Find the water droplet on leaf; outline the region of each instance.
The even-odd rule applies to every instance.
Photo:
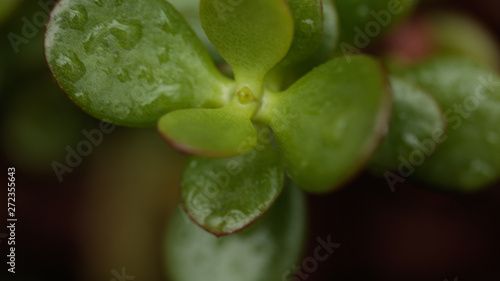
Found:
[[[129,50],[133,49],[140,41],[144,35],[142,31],[143,27],[139,21],[135,20],[127,22],[114,20],[109,26],[111,34],[117,39],[119,43],[124,49]]]
[[[83,30],[86,23],[87,23],[88,19],[88,14],[86,8],[81,5],[77,5],[75,8],[69,9],[68,14],[69,12],[68,19],[68,24],[70,28],[77,30]]]
[[[72,82],[76,82],[83,78],[86,73],[86,68],[82,61],[78,59],[77,55],[75,53],[71,53],[66,56],[64,55],[59,55],[55,62],[54,68],[62,75],[68,80]]]

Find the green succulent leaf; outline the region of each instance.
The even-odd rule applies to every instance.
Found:
[[[193,220],[204,229],[217,236],[228,235],[242,230],[262,216],[274,202],[282,190],[284,179],[284,173],[278,155],[270,144],[259,144],[247,153],[232,157],[215,159],[209,158],[192,157],[189,161],[183,175],[182,186],[182,195],[185,208]],[[268,128],[268,135],[273,135]]]
[[[294,23],[294,34],[292,43],[288,52],[281,62],[272,69],[267,78],[278,85],[282,83],[282,80],[291,67],[295,67],[297,63],[299,63],[311,56],[319,46],[321,41],[323,29],[323,19],[322,0],[310,0],[306,1],[300,0],[288,0],[287,2],[292,11]]]
[[[247,1],[241,0],[231,1],[209,0],[201,0],[200,7],[200,15],[203,27],[208,37],[222,56],[234,70],[237,83],[242,84],[247,83],[253,91],[260,92],[261,84],[264,77],[288,52],[293,36],[293,19],[289,8],[284,0],[257,0]]]
[[[385,140],[371,161],[371,168],[376,171],[382,173],[392,170],[398,169],[401,162],[401,157],[408,158],[414,151],[423,150],[430,150],[431,153],[436,149],[436,145],[432,140],[441,138],[444,134],[446,129],[446,124],[443,118],[443,112],[437,103],[434,98],[414,85],[402,79],[391,75],[390,80],[393,89],[394,107],[389,132]]]
[[[281,73],[278,71],[278,66],[283,66],[283,61],[276,67],[275,67],[266,79],[267,85],[272,91],[280,91],[287,88],[314,68],[324,63],[334,56],[337,46],[339,38],[339,26],[336,8],[330,0],[322,1],[323,25],[321,40],[314,53],[306,59],[301,61],[290,67],[281,69],[285,73]]]
[[[351,54],[353,52],[362,50],[378,38],[389,28],[398,22],[410,13],[415,5],[419,1],[395,0],[329,0],[334,2],[338,12],[340,23],[341,32],[340,39],[340,43],[338,51],[339,55]]]
[[[230,281],[272,281],[281,280],[283,274],[290,270],[300,257],[305,241],[305,232],[307,228],[305,216],[305,199],[303,193],[295,186],[291,185],[284,188],[283,193],[269,211],[255,224],[241,232],[233,235],[217,238],[198,227],[187,219],[185,214],[178,212],[173,218],[167,230],[164,249],[167,273],[172,280],[179,281],[207,280]]]
[[[168,0],[183,16],[189,24],[196,34],[201,40],[209,52],[212,58],[216,64],[222,63],[224,60],[215,48],[206,35],[201,23],[200,14],[200,0]]]
[[[319,45],[321,41],[323,26],[323,21],[322,0],[310,0],[306,1],[300,0],[286,0],[292,12],[294,23],[294,34],[292,43],[286,57],[277,65],[292,65],[305,59],[312,55]]]
[[[299,186],[311,192],[325,192],[336,188],[361,168],[375,150],[382,136],[387,128],[392,100],[388,90],[388,83],[380,65],[372,58],[365,56],[354,56],[347,59],[336,59],[316,68],[282,93],[265,93],[264,104],[254,119],[269,124],[275,135],[276,141],[286,172]]]
[[[104,1],[62,0],[55,7],[48,22],[45,40],[45,53],[50,68],[59,85],[75,103],[88,113],[100,119],[120,125],[133,126],[153,126],[162,115],[174,110],[197,107],[221,107],[227,103],[228,89],[232,88],[229,81],[218,72],[203,45],[181,16],[168,2],[161,0],[145,0],[141,1],[125,0]]]
[[[322,0],[323,14],[324,19],[322,37],[320,44],[315,52],[309,61],[314,66],[320,65],[325,62],[329,59],[334,55],[334,51],[338,45],[340,34],[339,22],[338,13],[336,8],[331,0]]]
[[[443,109],[448,129],[446,135],[435,141],[441,145],[434,153],[428,155],[423,151],[416,151],[423,157],[414,157],[414,159],[405,159],[405,171],[414,172],[414,177],[420,181],[449,190],[474,191],[491,183],[500,177],[500,112],[500,76],[484,67],[465,59],[456,57],[439,57],[428,62],[413,67],[403,72],[406,78],[416,83],[423,89],[432,95]]]
[[[249,112],[253,112],[255,105],[254,103],[249,105],[242,105],[232,104],[223,108],[215,109],[188,109],[175,111],[167,114],[158,121],[158,129],[165,140],[178,150],[194,155],[212,157],[228,157],[242,153],[254,147],[257,141],[257,134],[250,118]]]

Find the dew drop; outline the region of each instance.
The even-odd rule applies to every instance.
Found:
[[[103,25],[98,25],[92,29],[84,40],[82,44],[87,54],[94,54],[98,52],[102,55],[103,52],[108,53],[103,49],[109,49],[109,42],[105,40],[103,40],[103,38],[105,34]]]
[[[208,215],[210,216],[206,217],[204,224],[207,225],[211,226],[212,228],[221,229],[226,225],[226,223],[221,216],[215,215]]]
[[[158,53],[158,58],[160,63],[166,63],[170,61],[170,58],[169,49],[164,47],[160,47]]]
[[[103,7],[104,5],[104,4],[103,0],[94,0],[94,4],[100,7]]]
[[[139,69],[139,73],[137,76],[138,79],[143,80],[144,80],[150,84],[155,82],[155,79],[153,73],[151,69],[145,66],[140,66]]]
[[[420,142],[418,138],[415,135],[407,133],[402,136],[402,138],[403,142],[410,147],[414,148],[418,148],[420,146]]]
[[[94,50],[93,45],[94,40],[95,42],[95,36],[94,32],[90,32],[89,34],[82,43],[83,46],[86,53],[89,54]]]
[[[127,105],[121,104],[114,104],[111,106],[113,114],[117,117],[117,118],[125,120],[128,116],[130,113],[130,109]]]
[[[73,83],[78,81],[83,78],[86,73],[86,68],[82,61],[78,57],[75,53],[71,53],[66,56],[64,55],[59,55],[55,61],[55,65],[53,67],[57,73],[66,79]]]
[[[131,78],[129,73],[127,69],[122,69],[124,68],[119,67],[116,74],[118,79],[122,82],[127,82],[131,81]]]
[[[111,34],[117,39],[119,43],[124,49],[129,50],[133,49],[140,41],[143,36],[143,27],[140,21],[136,20],[128,21],[123,21],[113,20],[113,22],[109,24],[109,29]]]
[[[160,29],[167,33],[171,34],[175,34],[179,32],[180,32],[180,28],[176,21],[170,21],[169,17],[173,17],[169,14],[166,14],[164,10],[160,10],[160,14],[157,18]]]
[[[69,20],[68,24],[70,28],[77,30],[83,30],[85,25],[88,21],[88,14],[86,9],[82,5],[78,5],[73,8],[68,10],[69,15],[68,16],[68,20]]]
[[[302,32],[307,34],[312,32],[314,28],[314,21],[310,19],[305,19],[300,22],[300,27],[299,27]]]
[[[89,99],[86,93],[80,92],[74,94],[74,100],[78,102],[78,104],[85,104],[89,103]]]
[[[235,209],[231,210],[224,216],[224,218],[225,222],[230,225],[236,225],[241,224],[241,222],[245,220],[248,216],[243,211]]]

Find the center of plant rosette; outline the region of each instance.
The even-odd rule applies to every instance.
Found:
[[[196,223],[215,235],[225,235],[239,231],[261,217],[279,196],[286,181],[292,181],[307,191],[324,192],[337,188],[363,167],[375,150],[387,128],[391,102],[387,78],[378,62],[368,56],[357,56],[329,61],[314,68],[305,66],[317,49],[333,52],[321,38],[335,38],[336,28],[323,29],[324,9],[331,12],[324,15],[334,15],[334,8],[319,1],[265,0],[239,1],[229,9],[220,9],[219,1],[205,0],[200,1],[200,18],[205,34],[234,72],[234,80],[219,73],[202,43],[173,6],[164,0],[133,0],[104,1],[63,0],[55,7],[48,24],[45,44],[48,63],[59,85],[75,103],[93,116],[118,125],[133,126],[150,126],[156,124],[162,137],[175,148],[192,155],[183,174],[182,196],[185,209]],[[302,69],[312,69],[308,74],[301,74]]]

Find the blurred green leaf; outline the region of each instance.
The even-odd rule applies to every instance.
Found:
[[[310,192],[325,192],[338,187],[361,168],[375,150],[388,124],[390,112],[391,100],[385,75],[379,63],[367,56],[354,56],[347,59],[336,59],[316,68],[282,93],[266,93],[262,108],[254,118],[258,121],[269,124],[275,134],[276,141],[286,172],[299,186]]]
[[[340,49],[336,50],[339,55],[351,54],[354,49],[361,50],[365,48],[392,26],[397,23],[410,13],[415,5],[419,1],[415,0],[410,1],[402,0],[327,0],[334,2],[338,12],[340,23]]]
[[[299,63],[311,56],[316,50],[320,44],[323,31],[323,9],[321,0],[309,0],[305,1],[301,0],[287,0],[287,2],[292,11],[294,23],[294,34],[292,43],[287,54],[270,72],[267,77],[272,85],[278,85],[276,90],[281,90],[281,85],[286,74]]]
[[[433,140],[440,137],[445,133],[446,125],[442,115],[443,113],[436,101],[428,94],[405,80],[392,75],[390,79],[393,90],[394,106],[388,135],[375,156],[371,161],[371,168],[378,172],[382,173],[391,170],[397,170],[401,162],[400,157],[407,157],[417,150],[432,149],[436,149],[436,145]],[[431,142],[430,148],[426,148]]]
[[[58,83],[71,99],[85,111],[97,118],[120,125],[133,126],[153,126],[162,115],[174,110],[196,107],[220,107],[227,103],[227,93],[231,89],[230,82],[218,72],[203,45],[181,16],[168,2],[161,0],[128,1],[106,1],[62,0],[55,8],[48,23],[45,44],[47,60]]]
[[[277,154],[270,144],[260,144],[252,150],[244,154],[229,158],[212,159],[208,158],[192,157],[184,171],[182,183],[182,192],[184,205],[191,218],[203,228],[217,236],[230,234],[240,231],[261,217],[270,207],[279,195],[283,187],[284,173]]]
[[[486,68],[463,58],[449,57],[440,57],[413,67],[403,72],[405,77],[418,85],[433,96],[442,108],[447,122],[448,130],[439,147],[435,152],[421,161],[406,159],[408,169],[415,169],[415,179],[450,190],[473,191],[495,181],[500,175],[500,121],[500,77]]]
[[[334,56],[337,46],[339,38],[339,26],[337,13],[336,9],[330,0],[322,1],[323,21],[323,29],[320,43],[315,52],[311,56],[294,66],[286,69],[286,75],[279,80],[280,83],[268,83],[269,88],[274,91],[280,91],[286,89],[304,75],[306,74],[314,68],[324,63]],[[267,80],[271,80],[269,76]]]
[[[323,28],[322,38],[319,46],[309,61],[314,66],[324,63],[334,55],[334,51],[338,44],[340,33],[339,18],[338,13],[336,8],[331,0],[322,0],[323,11],[323,15],[324,19]]]
[[[307,228],[305,214],[305,201],[303,193],[296,186],[290,185],[285,188],[282,194],[266,215],[254,225],[237,234],[224,237],[217,238],[198,227],[188,220],[183,213],[178,212],[169,225],[164,247],[166,262],[167,274],[175,281],[191,281],[195,280],[218,281],[274,281],[282,279],[282,275],[291,269],[294,263],[298,261],[304,246],[305,232]]]

